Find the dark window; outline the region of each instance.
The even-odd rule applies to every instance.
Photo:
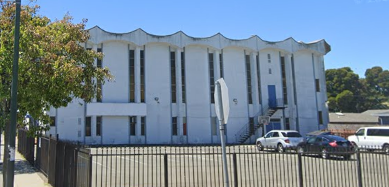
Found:
[[[285,57],[281,57],[281,64],[282,80],[283,96],[283,100],[285,105],[288,104],[287,86],[286,81],[286,74],[285,61]]]
[[[320,83],[319,79],[315,79],[316,88],[316,92],[320,92]]]
[[[91,136],[91,117],[86,117],[85,120],[85,136]]]
[[[271,56],[272,55],[268,54],[267,53],[268,63],[271,63]]]
[[[223,78],[224,76],[223,69],[224,68],[223,64],[224,66],[223,61],[223,53],[221,53],[219,54],[220,66],[220,78]]]
[[[250,57],[249,55],[245,55],[246,72],[247,84],[247,90],[248,102],[249,104],[253,104],[252,95],[251,77],[251,75],[250,61]]]
[[[368,129],[367,132],[367,136],[389,136],[389,129]]]
[[[176,60],[175,52],[170,52],[170,61],[171,69],[170,67],[171,77],[171,97],[172,103],[176,103],[176,62],[175,58]]]
[[[216,117],[212,117],[211,120],[211,134],[214,136],[218,135],[217,134],[217,118]]]
[[[257,81],[258,87],[258,92],[259,100],[259,104],[262,104],[261,87],[261,79],[260,68],[259,55],[256,55],[257,71],[257,75],[258,83]]]
[[[279,133],[277,132],[273,132],[273,136],[271,137],[279,137]]]
[[[96,99],[97,102],[102,102],[102,82],[99,80],[97,80],[97,84]],[[102,59],[97,59],[97,66],[98,68],[102,68]],[[97,52],[102,52],[102,48],[97,48]]]
[[[282,133],[284,137],[302,137],[301,134],[300,134],[297,132],[288,132],[286,133],[284,132]]]
[[[55,127],[56,125],[56,117],[50,117],[50,125],[51,127]]]
[[[322,111],[318,111],[318,116],[319,124],[323,124],[323,118]]]
[[[272,137],[273,133],[274,132],[271,132],[267,134],[266,133],[265,138],[268,138]]]
[[[102,117],[101,116],[97,116],[96,119],[96,136],[101,136],[101,131],[102,121]]]
[[[131,136],[135,136],[136,134],[136,117],[134,116],[129,117],[130,119],[130,134]]]
[[[307,142],[307,143],[312,144],[316,141],[317,138],[315,137],[310,137]]]
[[[183,117],[183,135],[186,136],[187,134],[187,124],[186,117]]]
[[[214,62],[213,53],[209,53],[208,55],[209,65],[209,69],[210,85],[210,97],[211,103],[215,103],[214,100],[214,93],[215,85],[214,68]]]
[[[186,103],[186,95],[185,80],[185,53],[183,52],[181,52],[181,71],[182,87],[182,103]]]
[[[144,103],[145,101],[145,54],[144,50],[140,50],[140,86],[141,102]]]
[[[177,117],[172,117],[172,135],[178,135],[178,131],[177,128],[178,130],[177,121]]]
[[[141,136],[145,136],[146,124],[146,117],[141,117]]]
[[[360,129],[356,134],[356,136],[364,136],[365,130],[366,129]]]
[[[253,135],[254,133],[255,127],[254,118],[249,118],[249,125],[250,131]]]
[[[102,59],[97,59],[97,67],[100,67],[101,69],[102,65]],[[97,48],[97,52],[101,53],[102,52],[102,48]]]
[[[129,72],[130,94],[130,102],[135,102],[135,56],[135,52],[134,50],[130,50],[129,55]]]
[[[290,119],[289,118],[285,118],[285,128],[286,130],[290,130]]]

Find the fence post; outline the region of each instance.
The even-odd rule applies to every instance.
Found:
[[[233,168],[234,174],[233,172],[234,183],[234,187],[238,187],[238,177],[237,164],[237,160],[236,153],[233,153]]]
[[[93,158],[91,153],[89,153],[89,187],[92,187],[92,171],[93,173],[92,166],[93,168],[92,160]]]
[[[361,165],[361,161],[360,152],[359,148],[356,148],[357,165],[358,183],[358,187],[362,187],[363,186],[362,183],[362,176]]]
[[[41,154],[39,147],[40,149],[40,137],[36,137],[37,144],[36,145],[35,150],[36,148],[35,152],[36,150],[35,164],[34,164],[37,169],[40,169],[40,159],[41,157],[40,152]]]
[[[298,153],[298,173],[299,187],[303,187],[303,176],[302,161],[302,154],[300,153]]]
[[[164,175],[165,173],[164,177],[165,187],[168,187],[168,155],[166,154],[164,154]]]

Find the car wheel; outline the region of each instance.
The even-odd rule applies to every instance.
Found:
[[[389,145],[384,145],[383,150],[385,154],[389,154]]]
[[[321,157],[324,159],[328,159],[329,157],[329,155],[326,149],[324,147],[321,152]]]
[[[280,142],[277,146],[277,150],[279,153],[283,153],[285,150]]]
[[[262,144],[260,144],[262,143],[258,141],[256,144],[257,150],[259,151],[263,151],[263,149],[264,149]]]
[[[299,147],[301,146],[297,147],[297,153],[303,155],[304,155],[304,151],[303,147]]]
[[[358,146],[355,142],[351,142],[352,145],[354,150],[357,151],[358,151],[359,147]]]
[[[351,155],[343,155],[344,160],[349,160],[351,157]]]

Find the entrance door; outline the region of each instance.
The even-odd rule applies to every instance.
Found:
[[[275,108],[277,106],[276,99],[276,92],[275,85],[268,85],[268,93],[269,107],[271,108]]]

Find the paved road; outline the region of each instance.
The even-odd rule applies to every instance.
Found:
[[[195,148],[191,147],[172,147],[160,148],[146,147],[143,148],[92,149],[93,162],[92,186],[165,186],[165,169],[164,164],[168,164],[168,186],[176,186],[217,187],[224,186],[221,153],[220,148],[216,147]],[[227,154],[230,187],[236,183],[240,186],[300,186],[298,171],[298,154],[279,154],[272,151],[257,151],[254,146],[230,146]],[[302,182],[305,187],[332,186],[337,187],[348,186],[353,187],[358,185],[358,163],[354,154],[350,160],[344,160],[340,158],[323,159],[316,156],[302,156]],[[384,184],[389,184],[389,156],[381,154],[361,153],[361,160],[362,186],[375,186],[380,187]],[[234,156],[235,152],[236,167],[234,167]],[[237,169],[235,173],[233,168]]]

